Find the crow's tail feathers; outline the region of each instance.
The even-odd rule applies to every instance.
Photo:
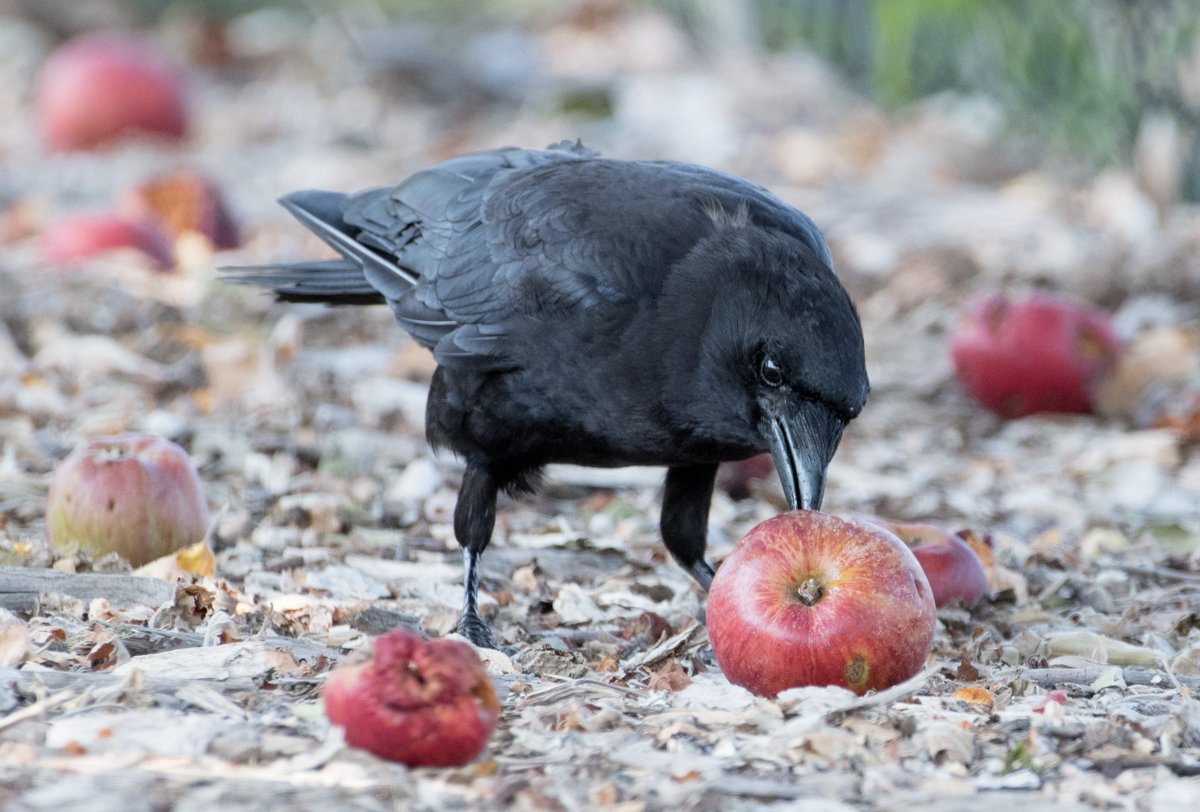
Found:
[[[303,224],[341,255],[341,259],[281,264],[268,266],[226,267],[220,269],[231,283],[271,288],[280,301],[356,305],[385,303],[385,296],[368,280],[373,277],[399,277],[415,285],[418,277],[384,255],[358,242],[342,220],[342,205],[346,195],[334,192],[307,190],[287,195],[278,201]]]

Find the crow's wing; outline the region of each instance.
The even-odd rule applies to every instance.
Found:
[[[657,294],[669,269],[723,223],[743,216],[758,225],[792,233],[829,264],[829,251],[812,221],[747,181],[696,166],[666,162],[629,162],[605,160],[579,145],[562,144],[544,151],[503,149],[455,158],[411,176],[396,187],[366,191],[347,199],[342,217],[360,243],[389,255],[419,277],[415,288],[395,275],[369,279],[391,304],[398,321],[444,365],[495,369],[510,365],[505,342],[517,321],[566,318],[580,323],[626,319]]]

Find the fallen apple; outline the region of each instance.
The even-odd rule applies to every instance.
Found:
[[[70,265],[84,259],[119,249],[135,249],[148,257],[155,269],[166,270],[174,265],[173,249],[171,239],[155,221],[150,219],[132,219],[110,213],[82,213],[59,219],[50,224],[41,234],[41,247],[45,258],[56,265]]]
[[[142,38],[127,34],[97,33],[81,36],[63,45],[52,54],[41,71],[35,93],[36,115],[46,148],[51,151],[91,150],[134,134],[151,134],[170,139],[183,138],[187,127],[187,114],[182,80],[178,72],[152,43]]]
[[[500,705],[490,679],[471,645],[451,640],[427,640],[408,630],[396,629],[376,639],[372,658],[364,663],[340,667],[331,674],[324,688],[325,710],[330,721],[344,728],[347,743],[383,758],[412,766],[446,767],[467,764],[482,751],[497,723]]]
[[[751,529],[717,571],[709,592],[706,612],[709,637],[716,658],[728,680],[766,697],[788,688],[811,685],[840,685],[858,693],[888,687],[919,672],[931,647],[936,619],[933,596],[925,576],[910,550],[889,531],[870,523],[849,521],[814,511],[795,511],[770,518]]]
[[[136,567],[204,539],[209,514],[199,478],[186,452],[174,443],[154,435],[128,434],[88,439],[75,448],[55,470],[49,486],[46,517],[48,538],[58,556],[75,555],[83,550],[95,558],[115,551]]]
[[[951,601],[957,600],[968,606],[978,602],[988,591],[987,573],[980,557],[965,540],[935,525],[925,523],[896,521],[870,515],[863,520],[877,524],[893,533],[910,548],[926,576],[932,590],[935,603],[938,608]]]
[[[204,237],[212,248],[222,250],[238,247],[240,240],[237,226],[215,182],[194,169],[183,169],[156,177],[129,190],[122,198],[122,209],[141,219],[157,219],[174,238],[191,232]]]
[[[1047,292],[1036,292],[1014,301],[999,293],[988,293],[973,301],[950,335],[950,349],[957,377],[971,397],[1001,417],[1012,418],[1039,412],[1084,413],[1092,411],[1094,391],[1103,377],[1115,364],[1121,349],[1108,313]]]

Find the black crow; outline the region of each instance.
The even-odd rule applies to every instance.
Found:
[[[746,180],[695,165],[671,162],[607,160],[577,143],[564,142],[542,151],[506,148],[449,159],[391,186],[350,194],[306,190],[282,197],[281,204],[342,256],[338,259],[232,270],[236,282],[269,287],[284,301],[389,305],[399,324],[437,360],[427,404],[427,440],[460,454],[466,464],[453,524],[465,558],[465,598],[458,630],[477,645],[494,646],[490,630],[477,611],[479,563],[493,531],[497,493],[531,491],[544,464],[560,462],[592,466],[667,465],[660,526],[666,548],[704,589],[714,574],[705,557],[707,519],[718,463],[770,451],[792,508],[820,508],[826,470],[845,427],[862,409],[869,391],[860,323],[850,298],[835,276],[828,247],[811,219]]]

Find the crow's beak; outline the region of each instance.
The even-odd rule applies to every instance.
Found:
[[[817,401],[805,400],[797,402],[785,402],[764,403],[765,413],[761,429],[769,444],[771,454],[787,500],[791,509],[819,510],[824,492],[826,468],[838,446],[844,426],[842,420],[823,404]]]

